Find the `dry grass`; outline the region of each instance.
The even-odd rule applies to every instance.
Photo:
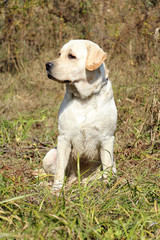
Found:
[[[135,5],[134,1],[114,1],[110,2],[100,1],[79,1],[75,2],[69,1],[54,1],[54,8],[46,1],[39,0],[36,5],[31,1],[32,10],[27,8],[28,0],[22,12],[13,7],[13,1],[9,1],[8,8],[14,10],[11,15],[15,20],[11,22],[8,38],[4,39],[6,33],[5,10],[5,5],[1,9],[2,14],[0,21],[3,30],[0,36],[2,53],[1,57],[0,108],[1,120],[0,139],[1,144],[0,163],[0,238],[5,239],[117,239],[160,239],[159,204],[159,189],[160,171],[159,153],[160,145],[159,141],[160,99],[159,90],[160,68],[159,38],[154,39],[154,31],[159,25],[159,3],[154,1],[138,1]],[[63,86],[48,79],[45,73],[45,63],[55,57],[59,46],[70,38],[87,38],[100,44],[108,53],[107,67],[109,68],[118,112],[118,122],[115,145],[115,156],[117,163],[118,174],[116,182],[110,181],[110,186],[97,180],[85,185],[75,182],[69,190],[64,189],[63,196],[58,199],[50,195],[49,187],[39,186],[39,181],[45,182],[46,178],[36,179],[32,176],[33,169],[42,167],[42,160],[47,151],[57,144],[57,112],[64,93]],[[10,48],[12,52],[7,50],[8,56],[3,52]],[[39,20],[35,21],[37,14],[39,14]],[[22,14],[29,13],[26,18]],[[35,25],[39,27],[35,33]],[[16,52],[16,58],[11,57]],[[10,17],[10,11],[6,16]],[[45,41],[48,36],[49,42]]]

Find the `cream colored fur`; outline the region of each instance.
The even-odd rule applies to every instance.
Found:
[[[66,92],[62,103],[59,110],[58,123],[59,136],[58,137],[57,149],[53,149],[49,152],[48,152],[43,161],[43,165],[44,169],[47,173],[51,173],[55,175],[53,189],[53,191],[62,187],[66,170],[67,169],[71,172],[76,171],[76,167],[77,156],[79,156],[82,168],[86,169],[86,167],[91,168],[92,165],[102,165],[102,169],[105,173],[102,175],[107,178],[107,171],[113,170],[112,172],[116,173],[116,168],[113,156],[114,132],[116,128],[117,116],[117,112],[113,96],[113,93],[111,83],[108,79],[108,72],[106,69],[104,62],[107,56],[105,52],[96,44],[87,40],[71,40],[62,47],[59,58],[46,64],[46,66],[48,77],[61,83],[66,83]]]

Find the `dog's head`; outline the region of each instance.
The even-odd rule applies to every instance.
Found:
[[[105,52],[96,44],[88,40],[72,40],[65,44],[60,51],[59,56],[57,59],[46,63],[46,68],[47,74],[49,78],[57,81],[63,83],[71,84],[75,82],[78,82],[82,80],[86,80],[89,81],[93,79],[98,74],[98,70],[105,60],[106,60],[107,56]]]

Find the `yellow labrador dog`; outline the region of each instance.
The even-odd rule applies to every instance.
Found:
[[[74,171],[76,166],[77,156],[79,156],[80,165],[87,171],[86,166],[89,168],[97,164],[102,166],[103,175],[106,179],[107,175],[107,171],[111,171],[116,174],[116,168],[113,156],[114,132],[116,128],[117,116],[117,112],[113,96],[113,93],[111,83],[108,79],[108,72],[104,63],[107,57],[106,53],[96,44],[88,40],[72,40],[63,46],[59,54],[59,58],[50,62],[46,63],[46,69],[48,77],[60,83],[66,84],[66,92],[62,103],[59,110],[58,123],[59,136],[58,137],[57,149],[53,149],[48,152],[43,161],[43,166],[46,173],[55,175],[53,187],[53,191],[62,188],[63,182],[67,167],[70,171]]]

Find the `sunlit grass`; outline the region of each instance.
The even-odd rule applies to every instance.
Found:
[[[70,185],[67,180],[59,197],[51,194],[51,187],[46,184],[50,181],[49,176],[35,178],[31,172],[42,167],[42,160],[47,151],[56,146],[58,133],[57,127],[58,109],[64,93],[64,88],[56,83],[47,79],[43,68],[44,62],[51,58],[52,52],[42,56],[33,65],[34,70],[30,72],[32,63],[26,66],[25,70],[14,75],[3,74],[1,79],[2,83],[1,98],[3,103],[1,107],[0,134],[0,239],[74,239],[141,240],[160,239],[160,171],[159,144],[158,140],[159,134],[159,95],[158,86],[160,73],[158,65],[154,65],[147,69],[148,78],[141,77],[134,79],[125,72],[115,71],[111,72],[111,79],[113,83],[115,101],[118,109],[118,122],[115,137],[115,157],[117,164],[117,178],[109,178],[107,182],[101,180],[98,176],[93,179],[91,175],[83,184],[80,171],[77,172],[77,181]],[[115,69],[115,63],[109,66]],[[77,164],[79,170],[79,158]]]
[[[153,100],[153,95],[157,104],[158,98],[157,92],[154,92],[147,101],[147,105],[143,104],[140,100],[135,97],[134,102],[127,101],[124,96],[125,92],[120,92],[121,99],[117,104],[119,114],[115,145],[115,155],[118,173],[116,178],[109,178],[107,182],[101,180],[99,175],[93,179],[91,175],[83,184],[79,168],[79,157],[77,163],[77,181],[73,183],[69,186],[67,179],[60,196],[51,195],[51,187],[46,184],[49,178],[45,176],[36,178],[31,174],[34,169],[42,167],[42,160],[47,151],[56,145],[57,137],[57,114],[59,102],[52,111],[52,105],[47,109],[45,105],[45,110],[39,109],[35,111],[16,115],[9,118],[1,117],[0,138],[1,144],[0,167],[0,239],[98,239],[119,240],[160,239],[160,202],[159,198],[160,194],[160,187],[159,156],[157,139],[158,135],[158,115],[157,106]],[[150,126],[151,122],[153,124],[152,135]],[[53,98],[57,99],[57,91]],[[149,84],[147,88],[152,88]],[[115,99],[117,100],[115,90]]]
[[[153,175],[149,176],[147,173],[141,176],[132,177],[132,180],[126,176],[118,176],[117,180],[108,190],[106,183],[98,179],[87,184],[82,184],[79,180],[71,186],[69,190],[64,189],[60,197],[51,195],[50,190],[46,187],[41,187],[36,183],[30,181],[27,187],[28,195],[20,195],[0,201],[0,213],[1,225],[0,229],[3,233],[1,236],[5,237],[20,236],[26,240],[28,236],[35,239],[53,239],[51,238],[60,239],[64,238],[71,239],[98,239],[159,239],[160,216],[159,209],[159,184],[157,184],[157,178]],[[1,198],[13,190],[13,186],[9,188],[7,187],[8,179],[2,180],[6,184],[2,184],[0,189],[1,193]]]

